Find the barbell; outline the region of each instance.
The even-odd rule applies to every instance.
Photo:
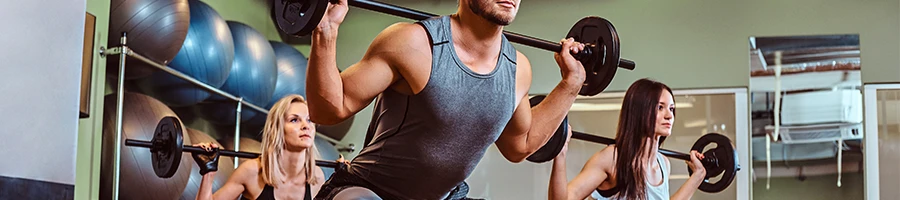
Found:
[[[175,174],[180,164],[183,152],[198,153],[203,153],[208,152],[201,148],[187,145],[183,145],[183,130],[177,118],[168,115],[160,120],[155,130],[151,141],[144,141],[140,140],[126,139],[125,146],[150,148],[152,163],[154,171],[159,178],[170,178]],[[220,150],[218,155],[243,158],[256,158],[260,155],[256,153],[225,150]],[[336,161],[316,160],[316,165],[323,167],[338,168],[339,166]]]
[[[618,36],[614,26],[606,19],[595,16],[589,16],[580,20],[571,28],[566,37],[585,44],[584,50],[572,55],[583,64],[586,74],[586,79],[579,93],[580,95],[591,96],[597,95],[607,88],[613,79],[618,67],[634,71],[635,63],[631,60],[620,58],[620,45]],[[329,3],[336,2],[334,0],[286,0],[274,0],[272,11],[273,17],[279,29],[288,34],[298,37],[307,36],[316,28],[324,15]],[[415,20],[423,20],[438,16],[433,14],[371,0],[348,0],[348,5],[360,8]],[[508,31],[503,31],[508,41],[555,52],[561,52],[562,48],[560,44]]]
[[[706,172],[704,180],[699,187],[701,191],[712,193],[720,192],[727,188],[733,181],[737,173],[741,168],[738,160],[738,156],[731,141],[728,137],[718,133],[709,133],[700,137],[693,145],[691,149],[702,153],[705,157],[700,160]],[[530,162],[541,163],[549,161],[555,158],[560,152],[565,143],[568,132],[568,121],[566,116],[560,126],[548,142],[537,151],[527,158]],[[609,145],[617,143],[614,139],[595,135],[577,131],[572,131],[571,138]],[[668,157],[687,161],[691,161],[691,155],[661,148],[660,147],[659,152]],[[532,107],[540,103],[546,97],[543,95],[538,95],[529,99]],[[722,175],[719,180],[713,183],[708,179]],[[705,150],[711,144],[716,144],[712,149]],[[688,168],[689,174],[694,173]]]

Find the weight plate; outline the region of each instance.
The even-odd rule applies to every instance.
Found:
[[[716,133],[709,133],[699,138],[694,144],[691,149],[700,152],[704,152],[703,165],[707,172],[706,179],[698,188],[702,191],[712,193],[720,192],[727,188],[733,182],[736,172],[740,170],[739,163],[737,159],[738,156],[730,139],[723,135]],[[720,179],[714,183],[707,180],[718,175],[722,175]],[[711,144],[716,144],[716,147],[705,152],[704,149]],[[691,169],[688,174],[692,174]]]
[[[535,152],[527,157],[526,160],[537,163],[541,163],[549,161],[555,158],[560,152],[565,145],[568,134],[568,126],[567,115],[551,137],[549,141]],[[537,105],[547,96],[542,95],[538,95],[531,98],[530,99],[531,108]]]
[[[619,64],[620,56],[620,46],[618,37],[615,29],[611,22],[603,18],[593,16],[589,16],[578,21],[570,30],[566,37],[585,44],[585,48],[590,48],[591,55],[579,58],[585,68],[586,76],[584,85],[579,92],[580,95],[593,96],[599,94],[608,87],[614,77]]]
[[[171,178],[177,171],[182,158],[183,138],[183,130],[181,125],[177,118],[168,115],[160,120],[155,130],[154,135],[151,141],[153,145],[151,148],[152,165],[157,176],[163,178]]]
[[[274,19],[280,30],[287,34],[299,37],[310,35],[317,26],[325,14],[326,9],[329,5],[328,0],[274,0],[273,3],[272,14]]]

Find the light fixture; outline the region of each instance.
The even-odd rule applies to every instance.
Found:
[[[617,103],[581,103],[575,102],[569,110],[570,112],[575,111],[616,111],[621,109],[621,104]],[[692,108],[693,104],[689,102],[684,102],[680,103],[676,103],[676,108]]]

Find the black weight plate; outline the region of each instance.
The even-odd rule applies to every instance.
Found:
[[[272,13],[278,27],[281,31],[287,34],[299,37],[310,35],[322,19],[329,4],[327,0],[274,0],[273,3]]]
[[[704,157],[703,164],[706,171],[706,178],[710,178],[718,176],[724,172],[725,170],[723,163],[718,160],[719,156],[723,154],[723,152],[727,151],[727,148],[720,148],[716,147],[703,153]]]
[[[151,148],[152,156],[152,163],[154,171],[159,178],[171,178],[176,172],[182,159],[183,137],[183,130],[180,123],[177,118],[168,115],[160,120],[157,126],[151,141],[153,145]]]
[[[615,29],[611,22],[603,18],[593,16],[589,16],[578,21],[570,30],[566,38],[572,37],[576,41],[586,44],[585,48],[589,48],[592,52],[591,56],[583,57],[579,58],[585,68],[586,75],[585,84],[579,92],[580,95],[591,96],[597,95],[607,88],[614,77],[619,64],[620,56],[620,50],[619,39]]]
[[[567,115],[561,123],[554,133],[554,134],[547,143],[532,154],[527,157],[526,160],[537,163],[541,163],[549,161],[554,159],[560,152],[565,145],[568,132],[568,126]],[[538,95],[533,97],[529,100],[532,108],[537,105],[547,96],[542,95]]]
[[[707,172],[706,179],[717,176],[721,173],[721,178],[714,183],[705,180],[699,187],[700,190],[705,192],[712,193],[720,192],[727,188],[733,181],[736,175],[736,172],[740,170],[737,153],[730,139],[723,135],[716,133],[711,133],[704,135],[695,142],[691,149],[696,151],[703,152],[705,157],[704,166]],[[704,152],[705,147],[712,143],[716,144],[716,148]],[[690,169],[688,173],[692,173]]]

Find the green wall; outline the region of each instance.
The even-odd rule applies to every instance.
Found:
[[[76,154],[76,174],[74,199],[99,199],[99,183],[102,130],[103,97],[105,93],[105,57],[101,57],[98,51],[94,51],[93,59],[92,86],[90,102],[90,114],[89,118],[79,119],[78,124],[79,130],[78,130]],[[96,50],[101,46],[106,46],[108,37],[107,34],[108,29],[109,11],[110,2],[107,0],[87,0],[86,5],[86,12],[90,13],[96,17],[94,44]]]

